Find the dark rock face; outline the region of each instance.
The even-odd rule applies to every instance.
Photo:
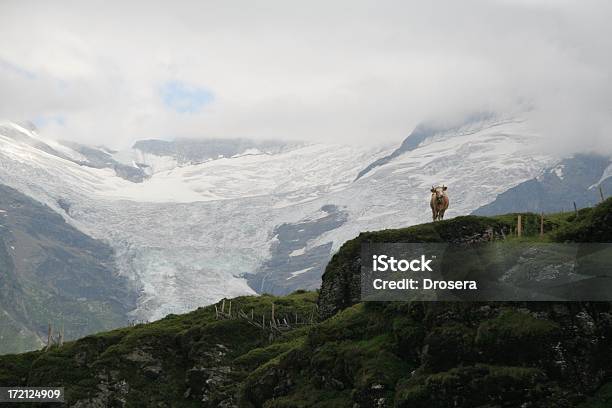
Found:
[[[103,150],[86,146],[73,142],[68,142],[64,141],[62,143],[83,155],[88,160],[84,161],[76,161],[68,159],[80,165],[95,168],[109,168],[114,170],[117,176],[133,182],[139,183],[144,181],[148,176],[143,168],[126,165],[115,160],[110,154]]]
[[[93,332],[115,327],[127,323],[127,313],[135,306],[136,294],[117,273],[112,250],[109,246],[93,239],[67,224],[62,217],[49,208],[8,187],[0,186],[0,339],[0,353],[18,352],[38,348],[42,345],[42,339],[46,339],[47,323],[54,325],[54,335],[63,326],[66,339],[77,338]],[[69,211],[69,205],[65,203],[65,211]]]
[[[522,183],[501,194],[492,202],[475,210],[473,215],[493,215],[514,212],[543,212],[547,213],[573,210],[573,202],[579,208],[589,207],[601,201],[599,189],[600,186],[606,197],[612,194],[612,177],[606,178],[598,185],[605,171],[612,163],[609,157],[594,155],[577,155],[563,160],[556,165],[544,171],[541,176]]]
[[[457,244],[468,244],[501,239],[509,233],[511,226],[498,221],[476,217],[460,217],[440,223],[430,223],[404,229],[383,231],[376,233],[363,233],[353,240],[345,243],[338,253],[333,256],[323,275],[319,298],[319,314],[321,318],[325,319],[350,306],[360,302],[361,286],[360,280],[361,262],[360,256],[361,244],[367,242],[447,242]]]
[[[149,153],[161,156],[167,156],[175,158],[180,164],[189,163],[195,164],[203,162],[210,159],[217,159],[219,156],[228,157],[243,153],[248,149],[255,148],[266,153],[276,153],[289,146],[287,143],[275,141],[256,141],[245,139],[216,139],[212,138],[203,140],[195,139],[179,139],[172,141],[157,140],[153,139],[149,140],[141,140],[136,142],[133,147],[145,153]]]
[[[324,319],[328,318],[334,315],[338,312],[352,305],[360,302],[360,292],[361,288],[360,280],[361,258],[357,257],[351,261],[343,262],[335,267],[334,273],[333,277],[329,278],[323,277],[323,282],[320,290],[319,305],[319,316]]]
[[[357,180],[376,168],[385,165],[397,157],[404,153],[415,149],[424,141],[429,137],[434,136],[438,129],[419,124],[412,132],[402,143],[399,147],[390,154],[374,161],[359,172],[355,180]]]
[[[314,290],[320,286],[322,272],[330,257],[332,243],[331,242],[308,249],[304,249],[310,240],[339,227],[347,221],[347,213],[334,205],[325,205],[321,209],[326,215],[318,219],[299,222],[282,224],[275,228],[273,233],[277,238],[276,243],[272,245],[270,257],[255,273],[247,276],[249,285],[259,293],[269,293],[277,295],[284,295],[298,289]]]

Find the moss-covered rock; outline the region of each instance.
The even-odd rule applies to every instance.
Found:
[[[488,358],[498,361],[517,363],[530,363],[534,364],[539,361],[554,359],[554,346],[559,340],[560,331],[558,324],[548,319],[535,317],[527,309],[519,310],[507,308],[501,311],[497,317],[485,321],[478,327],[475,341],[481,352]]]
[[[446,371],[411,380],[398,387],[395,403],[397,407],[423,408],[428,407],[440,408],[461,407],[489,407],[556,406],[544,402],[549,395],[549,391],[544,387],[537,387],[547,382],[546,375],[539,369],[532,368],[486,365],[478,364],[471,366],[462,366]]]
[[[319,316],[324,319],[331,317],[339,311],[360,302],[361,285],[360,281],[361,261],[360,255],[361,244],[370,242],[393,243],[427,242],[474,243],[500,239],[509,234],[512,225],[510,221],[500,217],[494,218],[471,216],[464,216],[441,222],[418,225],[402,229],[388,230],[361,233],[357,238],[346,242],[332,258],[325,270],[319,297]]]

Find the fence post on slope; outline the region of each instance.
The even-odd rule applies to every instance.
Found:
[[[52,335],[52,327],[50,323],[48,323],[48,332],[47,341],[47,345],[46,349],[48,349],[51,347]]]
[[[540,219],[540,237],[543,237],[544,235],[544,214],[545,213],[541,212]]]
[[[62,322],[62,326],[59,337],[59,346],[63,346],[64,336],[65,327],[64,322]]]
[[[276,326],[275,315],[275,307],[274,302],[272,302],[271,317],[271,325],[272,323],[275,327]]]
[[[522,216],[520,213],[517,217],[517,236],[520,237],[522,236]]]
[[[575,213],[577,215],[578,212],[576,203],[574,200],[573,204]]]
[[[604,196],[603,191],[600,183],[599,187],[599,191],[601,200],[602,203],[604,200]]]

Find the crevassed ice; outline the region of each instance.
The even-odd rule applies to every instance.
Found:
[[[389,153],[377,148],[323,145],[304,145],[274,154],[249,154],[212,160],[200,164],[179,166],[169,158],[142,155],[139,160],[148,161],[157,169],[151,178],[142,183],[133,183],[116,176],[113,170],[84,167],[14,140],[0,131],[0,182],[13,187],[52,207],[78,228],[96,238],[105,240],[115,247],[119,271],[140,288],[141,295],[134,315],[141,319],[156,319],[168,313],[179,313],[216,301],[223,297],[254,293],[242,276],[253,271],[269,257],[275,227],[282,224],[317,219],[324,215],[320,208],[332,203],[347,214],[347,221],[337,228],[312,238],[307,247],[333,242],[333,250],[362,231],[406,226],[430,221],[429,199],[431,184],[447,184],[451,203],[447,217],[465,214],[495,199],[496,195],[521,182],[533,177],[552,162],[552,158],[532,152],[533,137],[526,123],[507,121],[494,126],[435,137],[354,182],[356,174],[374,160]],[[70,203],[69,215],[64,212],[57,203],[58,198]]]

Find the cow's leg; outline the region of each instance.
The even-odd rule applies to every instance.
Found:
[[[432,210],[432,215],[433,221],[434,223],[437,219],[437,215],[435,210]]]
[[[439,220],[443,220],[444,215],[445,211],[446,210],[442,210],[440,211],[439,212]]]

